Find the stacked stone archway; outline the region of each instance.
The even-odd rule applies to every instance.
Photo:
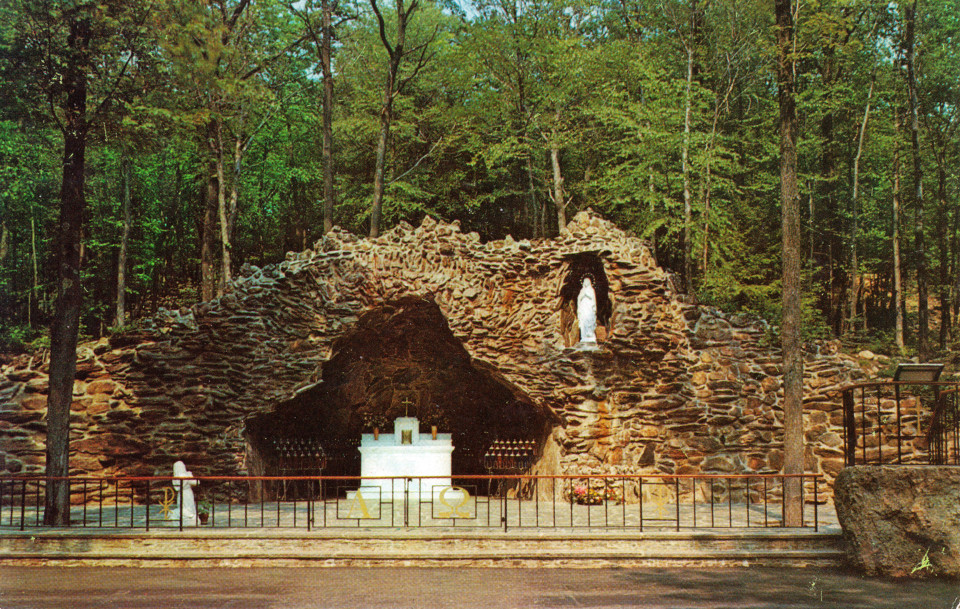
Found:
[[[371,420],[378,419],[383,432],[391,432],[393,420],[401,416],[417,416],[426,434],[434,424],[443,432],[452,434],[454,443],[453,468],[454,475],[485,474],[483,458],[486,448],[496,439],[530,439],[542,446],[558,420],[551,412],[539,409],[532,400],[488,367],[478,366],[451,332],[436,303],[424,298],[406,297],[364,313],[355,325],[334,343],[332,357],[323,366],[322,381],[268,413],[261,413],[248,419],[245,426],[252,461],[266,464],[256,474],[279,475],[269,467],[270,460],[257,457],[269,452],[274,438],[308,437],[318,440],[326,452],[328,475],[355,476],[361,474],[356,445],[361,433],[371,433]]]

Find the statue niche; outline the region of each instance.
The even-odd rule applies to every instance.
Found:
[[[587,275],[582,280],[582,287],[578,295],[577,302],[577,314],[579,330],[579,342],[582,344],[596,344],[597,340],[596,332],[597,326],[597,301],[595,291],[592,285],[591,276]]]
[[[609,284],[604,268],[601,251],[572,254],[566,256],[567,267],[564,280],[560,290],[561,326],[561,333],[565,347],[581,346],[587,348],[596,348],[597,344],[604,342],[609,334],[612,314],[612,303],[609,291]]]

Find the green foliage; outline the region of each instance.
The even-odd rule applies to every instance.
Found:
[[[4,324],[0,326],[0,350],[10,352],[18,352],[26,350],[32,341],[36,338],[36,334],[29,326],[21,325],[8,326]]]
[[[682,271],[685,235],[689,232],[698,300],[728,311],[751,311],[778,325],[780,312],[779,150],[771,10],[766,5],[643,0],[591,3],[575,0],[475,1],[463,6],[425,1],[409,31],[408,50],[432,38],[429,60],[397,97],[387,160],[383,228],[433,215],[479,232],[484,239],[549,237],[559,230],[553,178],[561,178],[567,217],[588,206],[650,243],[661,266]],[[128,78],[103,108],[87,152],[84,332],[97,336],[112,325],[123,220],[122,167],[130,162],[132,199],[127,271],[127,309],[132,321],[161,306],[182,307],[197,299],[205,196],[214,159],[224,162],[224,194],[236,193],[236,219],[230,248],[234,266],[271,263],[318,240],[322,231],[321,91],[317,53],[303,25],[319,18],[317,3],[255,2],[233,17],[238,1],[153,0],[131,20],[114,1],[89,6],[99,42],[91,50],[98,71],[90,82],[91,107],[98,107],[123,69]],[[903,256],[912,296],[915,258],[911,244],[918,220],[926,233],[932,295],[956,295],[960,142],[960,72],[955,40],[960,29],[956,0],[920,4],[919,89],[926,217],[916,218],[906,153],[910,142],[893,125],[905,102],[905,82],[898,63],[904,19],[897,5],[818,0],[797,13],[799,147],[805,259],[804,335],[809,339],[841,332],[882,353],[891,336],[893,154],[900,147]],[[65,44],[65,28],[33,3],[15,1],[0,5],[0,69],[7,94],[0,101],[0,219],[7,243],[0,253],[0,319],[8,345],[29,343],[50,317],[62,139],[43,87],[55,86],[49,61]],[[334,17],[335,223],[362,235],[367,229],[386,57],[367,3],[339,2]],[[843,325],[852,271],[867,279],[868,333],[862,337]],[[859,207],[852,209],[852,166],[871,82],[871,111],[859,164]],[[685,220],[681,156],[687,145],[692,224]],[[561,174],[554,177],[550,152],[557,149]],[[694,68],[687,96],[687,48]],[[690,134],[683,134],[686,103],[690,105]],[[401,78],[413,77],[412,63],[404,63]],[[851,269],[852,245],[857,247],[857,269]]]
[[[929,548],[928,548],[921,559],[918,564],[914,566],[910,573],[912,575],[916,574],[917,572],[926,570],[932,572],[933,572],[933,565],[929,558]]]

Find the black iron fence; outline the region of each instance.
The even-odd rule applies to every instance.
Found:
[[[799,527],[818,529],[824,500],[820,475],[770,475],[466,476],[449,479],[405,477],[376,479],[338,476],[260,477],[197,477],[192,487],[187,480],[168,477],[69,478],[71,526],[123,529],[268,528],[334,529],[339,528],[451,527],[489,529],[574,528],[672,529],[786,527],[784,514],[792,510],[800,515]],[[0,476],[0,530],[44,527],[44,493],[48,479],[37,476]],[[266,483],[298,486],[306,492],[287,498],[249,500],[252,487]],[[195,489],[197,519],[184,494],[177,492],[181,487]],[[791,501],[783,485],[800,487],[800,496]]]
[[[940,392],[927,436],[928,452],[931,463],[939,465],[960,465],[960,389],[954,388],[948,388]]]
[[[955,382],[924,382],[883,381],[857,384],[842,388],[845,465],[914,464],[960,464],[957,454],[958,438],[957,394],[959,385]]]

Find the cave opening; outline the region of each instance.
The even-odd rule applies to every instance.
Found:
[[[374,423],[386,426],[379,431],[391,433],[396,417],[415,416],[421,420],[421,433],[429,433],[431,424],[437,425],[440,432],[453,434],[452,470],[454,477],[486,473],[483,456],[493,441],[509,439],[533,441],[539,455],[558,417],[540,406],[488,364],[473,359],[449,328],[449,324],[434,301],[409,296],[363,314],[352,329],[340,336],[333,344],[331,358],[323,364],[320,382],[268,412],[246,420],[247,468],[250,475],[281,475],[276,448],[279,438],[322,445],[325,458],[323,475],[357,476],[361,473],[358,448],[361,434],[370,432]]]

